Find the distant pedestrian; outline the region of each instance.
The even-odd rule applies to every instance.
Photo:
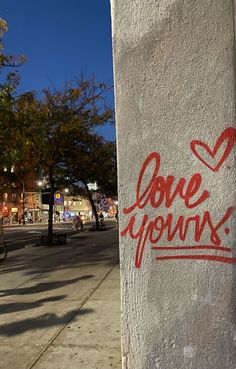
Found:
[[[104,227],[104,216],[102,212],[99,214],[99,222],[101,227]]]
[[[78,218],[77,216],[74,216],[72,220],[72,225],[73,223],[72,228],[72,229],[78,231],[79,227],[79,223]]]
[[[118,209],[115,215],[115,217],[117,225],[118,227],[118,219],[119,217],[118,213]]]
[[[79,227],[82,231],[83,229],[83,222],[82,217],[79,211],[78,216]]]
[[[19,218],[19,222],[20,226],[23,222],[24,225],[24,219],[25,221],[24,216],[24,214],[22,214]]]

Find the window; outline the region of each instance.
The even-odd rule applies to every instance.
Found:
[[[12,193],[12,202],[15,203],[17,202],[17,194],[16,193]]]

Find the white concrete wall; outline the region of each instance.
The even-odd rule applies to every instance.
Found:
[[[236,369],[236,332],[235,265],[236,259],[234,206],[235,202],[235,103],[233,13],[231,0],[111,0],[112,17],[119,177],[120,239],[122,293],[122,330],[123,368],[134,369]],[[182,226],[182,234],[178,228],[174,234],[175,225]],[[171,199],[178,182],[179,186]],[[178,247],[173,250],[166,247]]]

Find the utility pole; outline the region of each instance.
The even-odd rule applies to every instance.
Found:
[[[25,187],[24,180],[21,180],[22,186],[22,207],[23,215],[22,219],[23,221],[23,225],[25,225]]]
[[[43,182],[44,181],[40,180],[37,182],[38,188],[38,199],[39,215],[39,219],[42,219],[42,190]]]

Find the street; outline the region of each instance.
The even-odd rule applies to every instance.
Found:
[[[120,336],[120,293],[118,251],[118,232],[113,222],[104,232],[85,232],[70,234],[67,245],[48,247],[43,246],[35,247],[30,246],[11,252],[6,260],[0,267],[0,345],[1,359],[0,368],[21,369],[68,369],[102,369],[110,367],[121,369]],[[23,230],[14,230],[14,238],[18,234],[24,237]],[[42,229],[33,226],[33,230]],[[32,228],[27,227],[26,231]]]

